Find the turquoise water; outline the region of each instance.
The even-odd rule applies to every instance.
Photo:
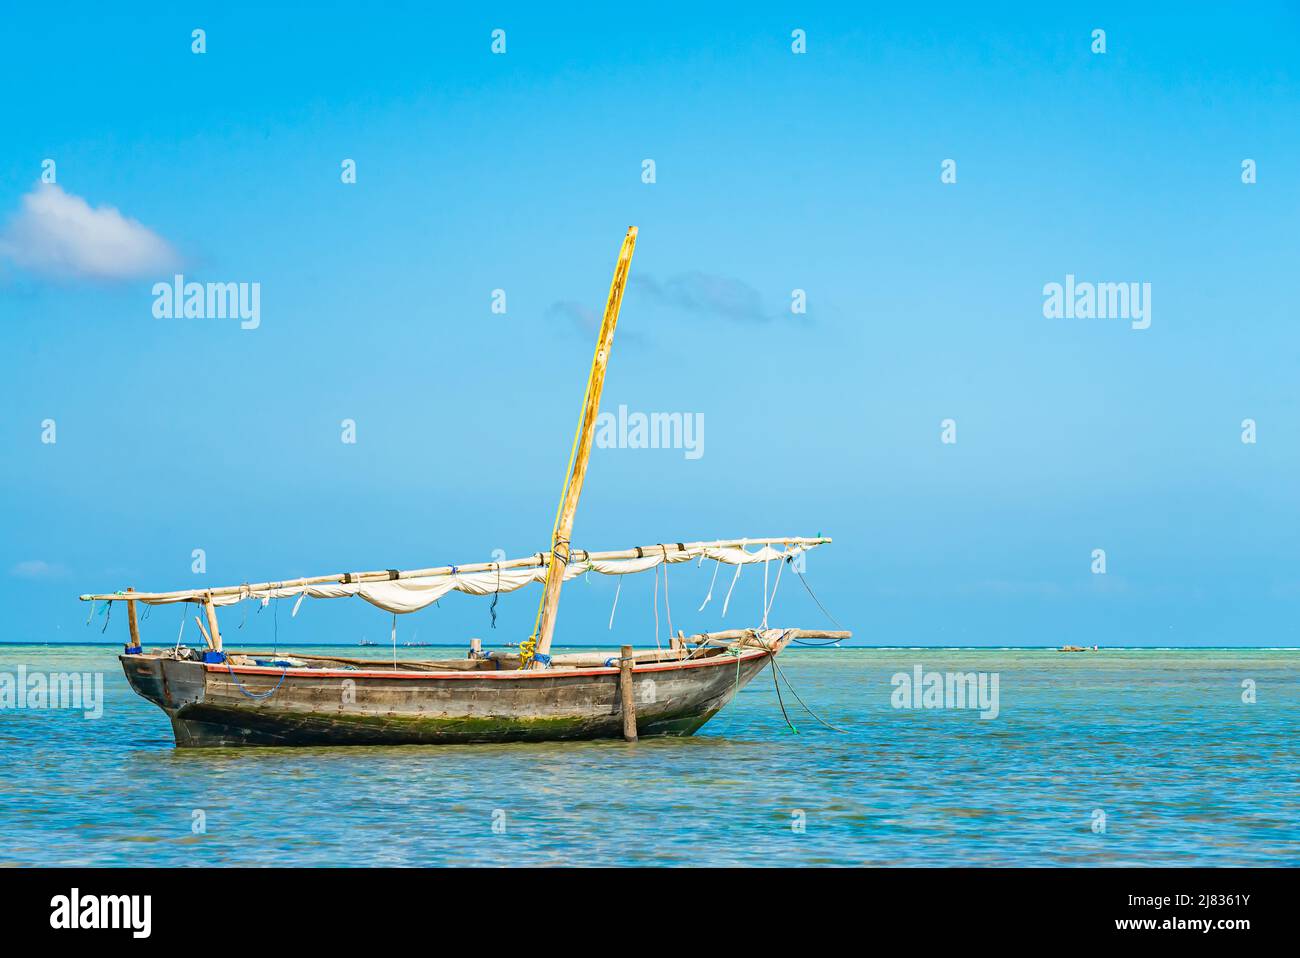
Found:
[[[1257,650],[1145,650],[1066,654],[1049,650],[791,649],[778,660],[800,697],[843,734],[821,727],[785,695],[798,735],[783,722],[768,671],[692,739],[566,744],[390,748],[175,750],[166,716],[128,690],[111,647],[0,646],[1,670],[103,671],[104,716],[90,721],[79,711],[0,711],[0,865],[515,865],[575,864],[850,865],[1300,865],[1300,652]],[[895,709],[891,675],[923,670],[997,673],[1000,713],[990,721],[967,709]],[[1243,680],[1253,681],[1257,702],[1243,704]],[[206,819],[206,832],[193,832],[196,810]],[[436,650],[411,648],[402,655],[431,657]]]

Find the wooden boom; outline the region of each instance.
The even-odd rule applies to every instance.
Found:
[[[539,622],[535,638],[534,667],[543,667],[548,660],[558,612],[559,595],[570,554],[570,542],[574,519],[589,459],[606,371],[612,347],[619,312],[637,236],[637,228],[633,226],[628,229],[619,254],[605,309],[585,396],[581,421],[552,539],[552,554],[558,561],[549,563],[539,614]]]

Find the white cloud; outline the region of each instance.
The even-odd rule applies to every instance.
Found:
[[[51,563],[38,559],[19,561],[10,570],[13,576],[26,579],[49,579],[61,577],[64,573],[63,568],[57,564]]]
[[[153,275],[176,266],[179,258],[169,243],[136,220],[124,216],[115,208],[108,206],[93,208],[82,198],[65,192],[55,184],[40,184],[22,198],[22,210],[12,218],[0,239],[0,254],[24,269],[53,276],[116,279]]]

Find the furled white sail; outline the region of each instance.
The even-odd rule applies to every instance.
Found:
[[[525,559],[412,572],[358,573],[282,582],[160,593],[136,592],[81,596],[83,600],[123,601],[128,599],[152,605],[210,601],[221,608],[249,599],[266,601],[304,595],[314,599],[358,597],[384,610],[400,614],[422,610],[453,591],[480,596],[514,591],[532,583],[545,581],[549,557],[541,554]],[[624,575],[648,571],[666,563],[671,564],[698,559],[738,565],[784,560],[831,540],[827,538],[794,539],[729,540],[725,542],[660,544],[612,553],[587,553],[576,549],[565,570],[565,581],[592,572],[608,575]],[[751,552],[747,542],[761,543]]]

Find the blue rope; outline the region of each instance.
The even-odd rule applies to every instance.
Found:
[[[249,692],[239,681],[230,664],[229,658],[227,656],[225,663],[231,676],[237,687],[243,694],[251,699],[260,700],[268,698],[277,691],[286,675],[289,666],[285,665],[284,669],[277,684],[272,689],[265,693],[257,694]]]

